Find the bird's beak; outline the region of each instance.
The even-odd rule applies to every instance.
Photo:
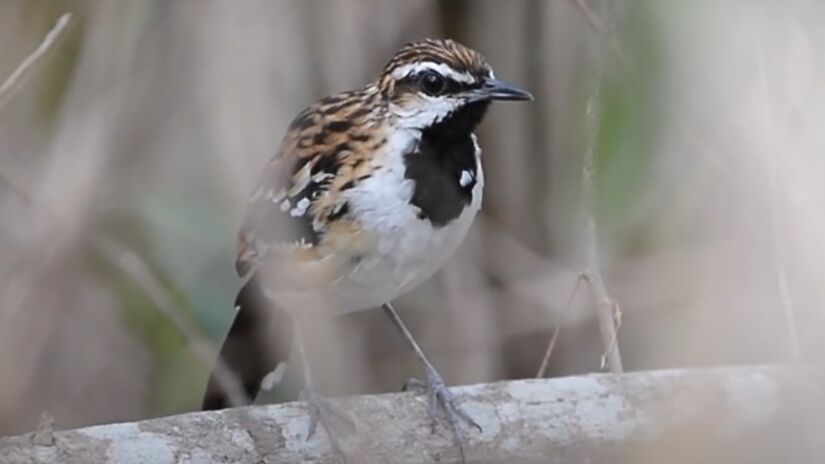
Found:
[[[529,101],[533,100],[533,96],[528,92],[506,82],[495,79],[487,79],[482,87],[475,91],[473,97],[477,100],[496,100],[519,101]]]

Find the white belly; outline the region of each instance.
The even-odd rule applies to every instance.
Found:
[[[484,180],[480,160],[477,155],[478,167],[471,200],[458,217],[442,227],[434,227],[429,219],[419,219],[419,209],[410,203],[414,188],[413,181],[405,178],[404,161],[399,157],[390,159],[372,176],[348,192],[348,199],[352,213],[358,218],[359,225],[375,239],[374,252],[363,256],[352,271],[334,284],[311,292],[278,292],[277,299],[287,307],[294,307],[301,312],[344,313],[379,307],[421,284],[438,270],[460,245],[481,205]]]
[[[443,227],[433,227],[429,219],[418,219],[418,209],[407,202],[395,204],[395,208],[390,218],[374,225],[384,230],[379,235],[378,253],[363,259],[356,270],[342,284],[341,289],[335,291],[346,307],[345,312],[375,307],[392,300],[421,284],[435,273],[455,251],[464,238],[481,204],[483,181],[480,175],[473,191],[473,200],[458,217]]]

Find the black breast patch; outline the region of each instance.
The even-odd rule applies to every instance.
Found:
[[[406,172],[404,177],[416,181],[411,203],[420,209],[420,217],[431,221],[434,226],[443,226],[459,216],[461,212],[472,200],[472,190],[476,182],[477,171],[474,145],[470,136],[445,146],[439,145],[423,139],[416,150],[405,157]]]
[[[469,105],[442,121],[423,131],[421,140],[414,150],[405,156],[405,177],[416,182],[410,203],[420,209],[420,219],[429,219],[434,226],[442,227],[458,217],[466,206],[471,203],[473,189],[477,182],[478,166],[472,132],[482,117],[487,107],[486,101],[481,104]]]

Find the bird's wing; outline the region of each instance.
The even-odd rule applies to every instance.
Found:
[[[370,246],[369,240],[352,217],[344,193],[358,181],[368,175],[369,163],[363,162],[369,152],[368,147],[372,137],[368,135],[370,113],[363,110],[365,99],[363,91],[345,93],[325,99],[301,112],[290,125],[277,153],[265,166],[259,181],[251,196],[249,208],[238,236],[236,268],[241,277],[256,269],[266,274],[266,286],[296,289],[310,289],[333,282],[343,277],[350,268],[350,259],[360,251]]]

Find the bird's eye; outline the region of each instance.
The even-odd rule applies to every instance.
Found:
[[[433,71],[430,71],[423,73],[419,79],[419,86],[425,93],[431,96],[436,96],[444,93],[446,86],[446,81],[444,77]]]

